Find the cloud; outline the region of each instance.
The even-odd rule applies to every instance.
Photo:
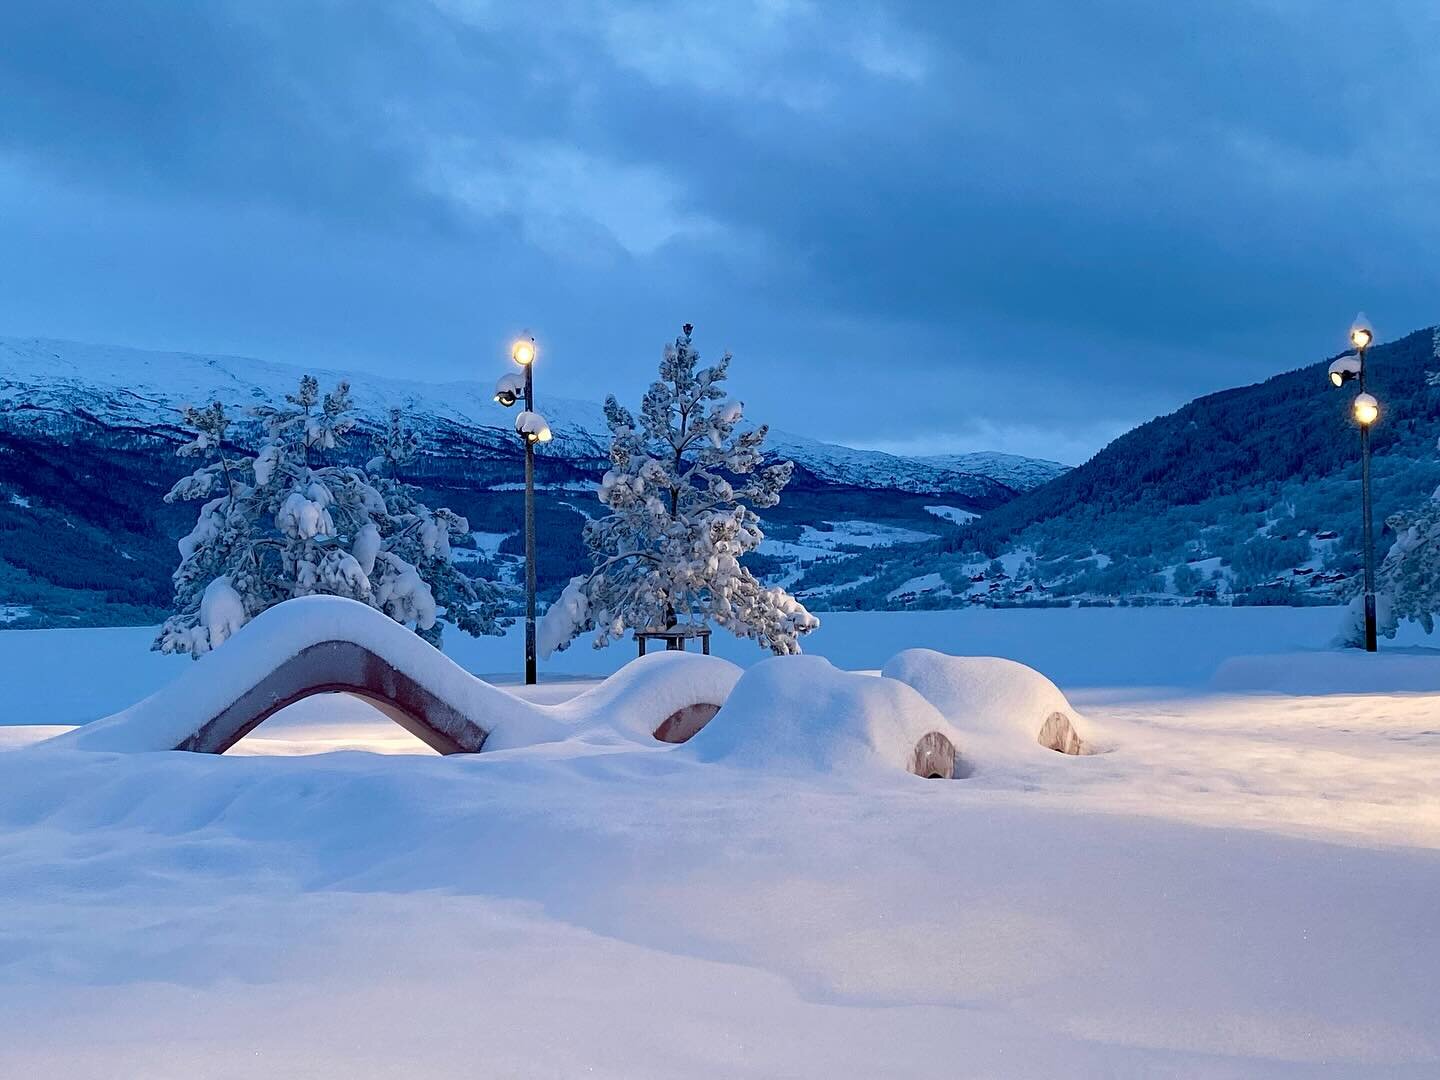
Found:
[[[525,240],[558,257],[585,259],[601,256],[613,247],[633,256],[649,256],[677,238],[703,241],[722,232],[720,224],[685,208],[681,186],[657,166],[611,161],[568,144],[551,141],[508,141],[480,146],[471,141],[450,139],[429,146],[425,171],[435,191],[483,219],[512,216],[520,222]]]
[[[658,344],[688,318],[716,348],[733,347],[751,408],[810,434],[874,443],[919,436],[948,446],[988,439],[1073,459],[1085,441],[1209,391],[1329,353],[1357,307],[1372,311],[1383,338],[1435,320],[1437,212],[1428,194],[1440,178],[1440,87],[1426,14],[1399,0],[1363,6],[1225,0],[1199,9],[1134,0],[1092,7],[1032,0],[984,8],[949,3],[660,0],[399,0],[390,4],[213,0],[204,4],[16,0],[0,6],[0,246],[0,329],[305,358],[323,350],[329,359],[443,375],[467,374],[478,342],[500,342],[517,321],[545,332],[558,359],[546,385],[585,397],[644,384]],[[902,422],[873,377],[900,368],[913,403]],[[971,422],[980,387],[988,415],[1017,419]]]

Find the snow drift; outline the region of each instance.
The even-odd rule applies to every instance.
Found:
[[[973,745],[982,756],[1034,752],[1038,746],[1070,755],[1094,753],[1093,731],[1056,685],[1038,671],[1015,661],[995,657],[953,656],[928,649],[908,649],[894,656],[882,669],[882,676],[911,686],[963,733],[967,755]]]
[[[137,752],[182,748],[221,751],[275,711],[314,692],[345,691],[361,694],[441,752],[500,749],[559,740],[593,730],[644,741],[678,715],[699,726],[723,704],[741,669],[721,658],[684,653],[659,653],[635,660],[588,693],[558,705],[538,705],[476,678],[406,628],[364,604],[344,598],[313,596],[287,601],[259,615],[220,648],[197,659],[177,679],[134,706],[41,744],[92,751]],[[309,666],[299,683],[293,666],[305,657]],[[277,674],[288,670],[291,677],[276,684]]]
[[[851,772],[888,767],[925,775],[950,776],[949,770],[934,769],[937,736],[950,746],[951,765],[960,737],[953,726],[917,692],[902,682],[838,670],[822,657],[800,655],[766,659],[746,671],[713,721],[694,737],[690,744],[701,760],[789,772]]]

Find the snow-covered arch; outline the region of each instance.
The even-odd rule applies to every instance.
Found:
[[[364,699],[440,754],[481,751],[490,731],[450,703],[367,647],[345,640],[334,640],[309,646],[278,665],[249,690],[204,723],[173,749],[222,754],[277,711],[301,700],[321,693],[344,692]]]
[[[362,696],[440,753],[473,752],[555,741],[597,728],[641,741],[684,741],[720,709],[740,675],[740,668],[720,658],[689,653],[658,653],[638,659],[580,696],[556,705],[538,705],[475,677],[404,627],[366,605],[334,596],[292,599],[261,614],[218,649],[192,662],[176,680],[134,706],[53,739],[45,745],[97,751],[134,752],[173,749],[221,753],[279,709],[314,694],[339,691]]]

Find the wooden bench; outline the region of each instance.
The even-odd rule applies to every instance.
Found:
[[[709,656],[711,631],[708,627],[696,626],[677,626],[667,629],[654,629],[636,630],[634,636],[638,646],[638,656],[646,656],[648,641],[663,641],[667,651],[686,651],[686,641],[693,638],[700,640],[703,654]]]

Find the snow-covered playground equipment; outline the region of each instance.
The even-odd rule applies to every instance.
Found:
[[[607,731],[638,739],[684,742],[718,712],[741,673],[737,666],[717,657],[677,652],[657,653],[637,660],[587,692],[555,706],[533,703],[473,676],[404,627],[366,605],[346,599],[314,596],[288,601],[261,614],[220,648],[194,661],[183,675],[138,704],[51,740],[48,745],[100,751],[135,752],[176,749],[221,754],[279,709],[311,695],[340,691],[363,697],[434,749],[444,754],[498,749],[560,740],[602,723]]]
[[[878,767],[905,770],[925,778],[952,778],[956,773],[960,732],[929,702],[903,682],[840,670],[820,656],[792,656],[767,659],[747,670],[712,723],[696,735],[690,746],[703,760],[797,771],[858,772]]]
[[[935,779],[968,776],[976,762],[1053,751],[1069,754],[1093,753],[1093,735],[1059,689],[1039,672],[1013,661],[987,657],[957,657],[919,648],[892,657],[880,676],[838,670],[820,656],[783,656],[761,661],[746,671],[719,657],[669,650],[640,657],[582,694],[555,705],[539,704],[475,677],[400,624],[367,605],[343,598],[314,596],[291,600],[260,614],[219,648],[193,661],[177,679],[134,706],[49,740],[49,747],[112,752],[179,750],[222,754],[274,713],[311,695],[339,692],[360,696],[442,755],[509,749],[585,736],[686,744],[699,760],[837,773],[883,768]]]
[[[1039,748],[1073,756],[1096,753],[1095,737],[1089,725],[1055,684],[1036,670],[1015,661],[996,657],[953,656],[928,649],[903,650],[884,665],[882,676],[912,687],[948,720],[966,734],[967,753],[973,748],[982,756],[1032,754]]]

